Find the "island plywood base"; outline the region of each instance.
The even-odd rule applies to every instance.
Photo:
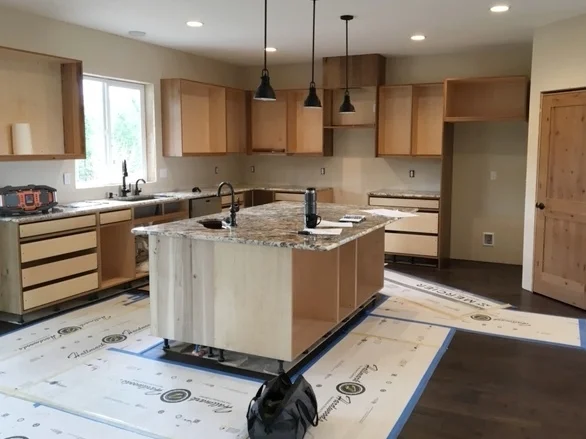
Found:
[[[162,235],[149,237],[150,264],[151,324],[152,334],[159,337],[287,361],[292,361],[320,339],[380,290],[383,285],[384,251],[384,227],[329,251],[314,251],[210,241],[184,239]]]

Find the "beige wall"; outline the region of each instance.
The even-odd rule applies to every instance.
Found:
[[[156,116],[157,169],[167,168],[168,178],[149,185],[148,191],[167,190],[216,183],[223,178],[240,179],[240,169],[237,157],[180,159],[162,157],[160,102],[159,82],[162,77],[180,77],[225,85],[240,86],[242,69],[227,64],[140,42],[28,14],[0,8],[0,46],[11,47],[80,59],[84,62],[85,73],[139,81],[154,84]],[[74,175],[74,161],[69,161],[20,163],[0,162],[0,186],[37,183],[57,187],[60,202],[103,197],[106,188],[75,190],[75,185],[63,186],[62,174],[66,172]],[[214,175],[214,166],[219,166],[220,174]]]
[[[529,125],[527,168],[526,174],[527,178],[525,206],[523,266],[523,289],[532,290],[533,284],[534,227],[535,215],[535,204],[539,133],[540,97],[542,92],[586,87],[586,53],[585,49],[586,35],[586,14],[582,16],[552,24],[537,30],[534,37],[532,73],[531,98]]]
[[[455,131],[455,158],[452,237],[452,258],[521,264],[522,239],[527,124],[523,122],[511,123],[491,123],[457,124]],[[439,190],[440,160],[402,158],[388,159],[374,158],[374,130],[336,130],[334,145],[334,158],[310,158],[253,156],[248,158],[248,165],[257,168],[254,175],[246,168],[245,179],[252,182],[285,182],[295,184],[330,185],[336,188],[336,200],[345,203],[367,203],[367,191],[385,187],[405,189]],[[531,46],[524,45],[496,47],[455,54],[389,58],[387,64],[387,84],[430,82],[440,82],[447,77],[529,74],[531,66]],[[274,88],[307,88],[311,73],[309,64],[269,67]],[[260,68],[246,68],[245,76],[249,89],[255,88],[259,83]],[[482,231],[495,233],[495,248],[482,247]],[[317,85],[321,83],[322,70],[319,65],[316,75]],[[497,171],[497,180],[490,181],[490,171]],[[416,177],[412,179],[407,176],[410,169],[416,170]],[[326,167],[326,175],[320,175],[320,167]]]

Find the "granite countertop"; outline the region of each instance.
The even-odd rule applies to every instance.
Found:
[[[206,219],[224,219],[226,215],[217,214],[169,223],[146,227],[140,227],[133,229],[133,233],[140,235],[153,235],[184,238],[196,240],[204,240],[307,250],[328,251],[383,227],[398,219],[369,214],[361,211],[373,209],[368,206],[356,206],[320,203],[318,207],[318,213],[324,220],[337,221],[346,214],[356,214],[365,215],[366,219],[362,223],[354,224],[352,228],[343,228],[341,235],[333,236],[316,235],[310,236],[300,235],[296,232],[303,229],[303,204],[298,202],[278,202],[244,209],[237,214],[237,227],[231,229],[211,230],[204,227],[199,221]],[[407,211],[413,211],[416,209],[403,209]]]
[[[368,193],[369,196],[378,197],[401,198],[411,198],[434,199],[440,199],[440,191],[423,191],[413,190],[391,189],[379,189]]]
[[[15,222],[21,224],[51,220],[96,213],[101,212],[105,212],[144,206],[148,206],[171,202],[212,197],[217,196],[217,186],[213,187],[201,187],[201,192],[195,193],[189,190],[166,192],[145,195],[153,195],[157,198],[137,201],[123,201],[112,199],[106,199],[75,202],[57,206],[57,210],[54,210],[47,214],[36,214],[24,216],[4,217],[0,216],[0,221],[9,222]],[[262,190],[293,193],[305,193],[306,186],[276,185],[258,185],[234,184],[235,193],[242,193],[254,190]],[[221,195],[229,195],[228,188],[224,188]],[[332,188],[318,187],[317,190],[326,190]]]

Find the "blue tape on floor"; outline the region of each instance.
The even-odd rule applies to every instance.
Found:
[[[451,329],[449,333],[431,363],[415,391],[400,417],[388,436],[387,439],[394,439],[398,437],[404,426],[411,415],[422,394],[431,378],[441,359],[447,350],[450,343],[451,342],[456,331],[455,329]]]
[[[586,319],[581,319],[579,322],[579,329],[580,333],[581,347],[586,350]]]

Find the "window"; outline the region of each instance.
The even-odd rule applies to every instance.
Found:
[[[129,177],[147,179],[148,169],[147,163],[145,85],[143,84],[85,76],[83,82],[83,94],[85,114],[86,159],[76,161],[76,187],[96,187],[117,184],[121,182],[123,160],[127,161]]]

